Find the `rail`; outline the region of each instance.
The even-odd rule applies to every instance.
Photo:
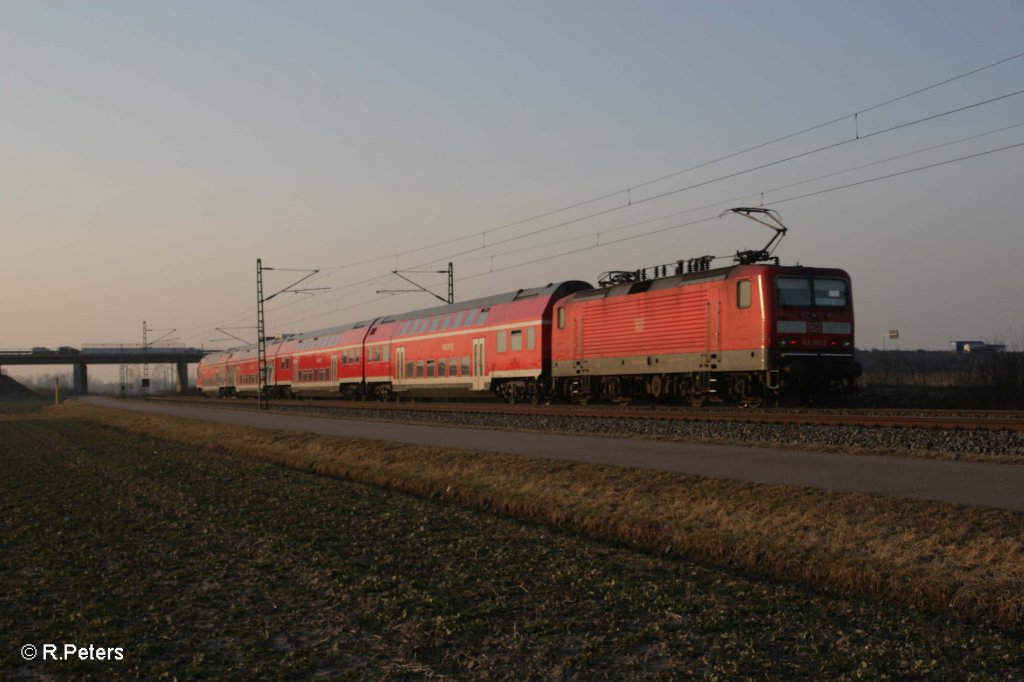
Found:
[[[444,403],[349,401],[329,399],[271,400],[271,406],[328,409],[369,410],[399,410],[553,416],[601,417],[622,419],[765,423],[796,425],[841,425],[871,428],[910,428],[943,430],[1024,431],[1024,411],[936,410],[880,410],[865,408],[838,410],[813,410],[805,408],[737,409],[678,408],[562,405],[513,405],[495,402],[475,403]],[[255,402],[245,399],[222,401],[215,398],[189,397],[164,398],[180,402],[204,402],[211,405],[255,406]]]

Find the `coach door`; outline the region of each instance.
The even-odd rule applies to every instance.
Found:
[[[473,340],[473,390],[485,390],[486,387],[485,382],[486,378],[485,373],[486,366],[485,357],[485,338],[478,338]]]
[[[405,379],[405,351],[404,347],[396,348],[396,357],[394,371],[393,373],[395,381],[401,381]]]

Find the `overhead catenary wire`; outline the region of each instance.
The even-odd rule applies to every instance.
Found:
[[[631,207],[707,186],[812,155],[923,123],[1024,94],[1024,89],[928,116],[855,137],[850,138],[720,176],[690,185],[632,201],[631,205],[624,204],[544,227],[498,241],[484,247],[479,246],[418,263],[409,267],[425,267],[435,263],[460,256],[543,233]]]
[[[889,105],[1023,57],[1024,51],[1011,56],[945,79],[855,111],[749,147],[649,180],[634,184],[625,188],[604,193],[591,198],[476,232],[424,246],[370,259],[365,259],[338,266],[323,268],[323,270],[342,269],[401,257],[493,233],[624,194],[629,194],[638,189],[770,146]],[[635,205],[640,202],[630,199],[623,206]]]
[[[429,245],[388,255],[356,261],[337,266],[321,268],[323,276],[344,269],[389,260],[477,237],[487,239],[485,235],[624,194],[628,200],[621,205],[495,242],[482,247],[476,247],[409,267],[424,267],[440,261],[483,250],[604,215],[633,206],[680,193],[831,149],[856,141],[890,132],[1018,95],[1024,91],[1018,91],[863,135],[857,134],[852,138],[699,183],[639,199],[633,199],[632,191],[799,136],[908,98],[1011,61],[1024,57],[1024,52],[1005,58],[847,114],[681,170],[588,199],[491,228]],[[246,321],[252,317],[248,314],[237,314],[223,319],[215,325],[205,325],[188,328],[209,330],[217,326]],[[331,288],[335,291],[348,287]]]
[[[717,215],[673,225],[617,239],[608,240],[579,248],[573,249],[515,264],[496,268],[491,268],[483,272],[462,276],[463,280],[474,279],[491,274],[592,250],[691,226],[717,219]],[[1019,147],[1024,143],[1019,143],[905,170],[817,191],[767,202],[764,205],[773,205],[810,197],[904,175]],[[776,189],[781,189],[795,186],[891,160],[926,151],[1016,127],[1024,124],[1016,124],[978,135],[970,136],[957,140],[875,162],[833,173],[822,175],[799,182],[790,184]],[[616,228],[605,228],[600,232],[606,235],[614,231],[628,227],[632,227],[681,214],[690,213],[731,203],[736,200],[756,195],[758,193],[749,193],[739,197],[710,204],[680,212]],[[337,311],[357,307],[363,303],[338,309],[322,314],[301,319],[314,319]],[[567,241],[594,237],[593,233],[573,238]],[[368,283],[363,282],[359,288],[364,288]]]
[[[654,235],[717,220],[717,214],[645,232],[561,252],[530,260],[464,276],[463,280],[475,279],[497,273],[611,246]],[[794,201],[884,180],[976,158],[1000,152],[1024,147],[1024,142],[993,149],[876,177],[782,199],[767,203],[773,205]],[[379,301],[383,297],[377,297],[370,300],[360,302],[303,319],[317,319],[341,310],[353,309]],[[714,256],[715,259],[731,258],[731,256]]]

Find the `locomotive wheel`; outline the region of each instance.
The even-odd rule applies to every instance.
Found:
[[[661,377],[657,375],[650,377],[648,382],[647,389],[650,396],[657,400],[661,398],[663,394],[663,383]]]

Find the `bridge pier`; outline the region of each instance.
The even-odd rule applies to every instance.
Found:
[[[180,362],[176,364],[177,374],[176,389],[178,394],[185,394],[189,392],[188,377],[188,362]]]
[[[74,363],[73,368],[73,391],[75,394],[82,395],[88,394],[88,384],[87,367],[85,363]]]

